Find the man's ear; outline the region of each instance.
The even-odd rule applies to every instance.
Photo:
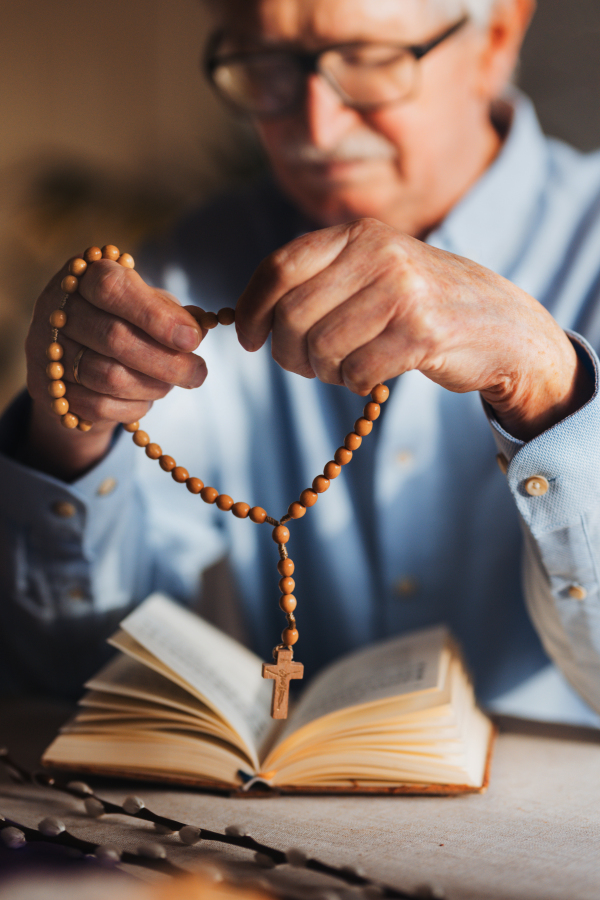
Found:
[[[491,101],[500,97],[509,81],[518,63],[521,46],[536,7],[536,0],[497,0],[484,35],[480,60],[480,86],[481,94]]]

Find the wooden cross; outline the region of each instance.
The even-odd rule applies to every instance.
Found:
[[[291,679],[302,679],[304,667],[301,663],[293,662],[293,650],[285,648],[276,648],[276,662],[271,665],[263,663],[262,670],[262,678],[274,679],[271,713],[273,719],[286,719],[288,712],[289,688]]]

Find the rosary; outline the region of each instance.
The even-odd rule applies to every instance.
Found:
[[[279,520],[269,516],[263,508],[238,501],[193,477],[169,455],[163,454],[161,447],[153,442],[137,421],[124,424],[124,430],[132,434],[135,445],[145,448],[146,456],[157,462],[178,483],[185,484],[190,493],[200,495],[203,501],[241,519],[248,518],[256,524],[268,523],[273,526],[272,537],[278,548],[280,558],[277,565],[281,595],[278,603],[288,619],[281,636],[282,642],[273,649],[274,664],[263,664],[262,677],[274,680],[271,715],[275,719],[287,719],[290,680],[303,678],[303,664],[293,661],[293,646],[299,638],[294,612],[297,604],[293,575],[295,567],[286,547],[290,537],[288,523],[305,515],[307,508],[314,506],[320,494],[328,490],[331,481],[340,474],[342,466],[347,465],[380,414],[380,406],[389,396],[389,389],[381,383],[372,388],[370,401],[365,405],[362,416],[354,423],[354,429],[345,437],[344,444],[336,450],[333,460],[326,463],[323,473],[313,480],[312,487],[303,490],[298,501],[291,503],[286,514]],[[51,313],[52,341],[45,352],[49,362],[45,370],[49,379],[48,391],[52,399],[51,409],[59,416],[64,427],[87,432],[93,425],[69,411],[62,360],[64,351],[58,340],[60,330],[68,323],[65,308],[69,296],[78,290],[79,280],[90,264],[101,259],[110,259],[127,268],[134,269],[134,260],[128,253],[122,254],[113,244],[102,247],[89,247],[81,257],[73,258],[69,264],[69,273],[61,282],[63,296],[60,306]],[[226,307],[217,313],[187,308],[204,330],[210,330],[219,325],[231,325],[235,319],[235,310]],[[73,377],[80,385],[79,366],[86,348],[82,347],[76,355],[73,364]]]

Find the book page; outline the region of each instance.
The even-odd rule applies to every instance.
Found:
[[[440,689],[445,675],[442,663],[443,650],[449,638],[447,629],[442,625],[393,638],[354,652],[328,666],[312,683],[301,699],[282,735],[280,741],[310,722],[335,712],[356,706],[419,692]]]
[[[441,651],[439,669],[447,674],[440,689],[417,690],[402,697],[396,694],[382,701],[343,709],[332,715],[310,721],[278,745],[263,765],[263,775],[274,785],[340,786],[411,783],[463,785],[478,789],[483,782],[491,724],[475,707],[473,692],[458,655],[451,659],[451,645],[446,644]],[[375,720],[368,713],[377,710],[385,715],[382,721]],[[422,707],[415,713],[415,705]]]
[[[128,698],[133,698],[134,702],[148,701],[152,703],[169,706],[198,716],[208,714],[213,717],[213,712],[192,694],[164,676],[145,666],[129,656],[119,654],[109,661],[103,668],[84,684],[91,692],[98,691]],[[85,695],[79,702],[80,706],[90,695]]]
[[[121,623],[120,627],[159,661],[206,700],[239,735],[254,755],[271,724],[269,711],[271,687],[262,677],[262,662],[256,655],[193,613],[181,607],[162,594],[153,594]]]
[[[243,749],[246,747],[234,730],[208,706],[187,690],[131,657],[120,654],[85,684],[90,690],[78,701],[81,707],[94,707],[97,701],[102,709],[109,703],[114,708],[127,708],[138,713],[146,709],[153,710],[152,714],[166,721],[169,715],[168,710],[172,709],[176,715],[183,715],[187,718],[193,717],[201,728],[210,734],[217,735]],[[81,721],[81,713],[77,714],[76,722]]]

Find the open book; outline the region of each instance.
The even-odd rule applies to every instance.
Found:
[[[85,685],[89,690],[80,701],[81,709],[43,754],[44,765],[101,774],[178,782],[232,790],[261,782],[283,791],[447,793],[485,789],[494,727],[475,704],[473,690],[457,648],[444,627],[435,627],[380,642],[342,657],[316,676],[286,722],[274,722],[269,715],[273,682],[262,679],[260,658],[203,620],[160,594],[152,595],[123,621],[110,643],[122,651]]]

